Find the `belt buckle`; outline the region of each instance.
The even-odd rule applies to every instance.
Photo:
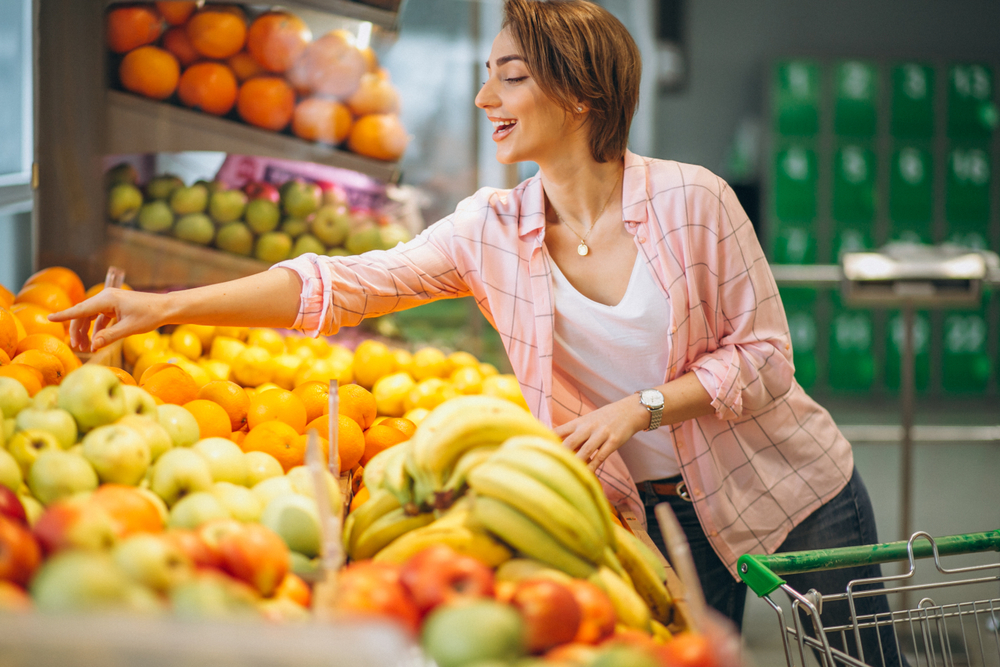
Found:
[[[688,502],[693,502],[689,492],[688,491],[686,481],[682,480],[676,483],[675,488],[676,495],[682,499]]]

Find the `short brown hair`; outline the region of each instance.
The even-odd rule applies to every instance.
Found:
[[[620,21],[604,8],[584,0],[505,0],[502,28],[509,30],[539,87],[569,113],[576,113],[576,99],[590,107],[587,127],[592,155],[598,163],[621,159],[626,150],[631,122],[637,107],[641,74],[641,55],[635,41]]]

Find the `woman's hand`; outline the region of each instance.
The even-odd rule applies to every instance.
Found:
[[[106,288],[91,298],[72,307],[49,316],[50,321],[61,322],[70,321],[70,346],[83,352],[94,351],[124,337],[153,330],[164,324],[162,303],[163,295],[113,288]],[[102,315],[100,319],[91,339],[90,332],[91,323]]]
[[[620,400],[597,409],[555,428],[555,434],[562,438],[565,446],[576,451],[578,456],[584,460],[592,470],[596,470],[610,455],[637,433],[649,426],[649,412],[639,404],[638,399],[634,394]]]

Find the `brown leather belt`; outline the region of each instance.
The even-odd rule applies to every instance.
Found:
[[[681,480],[669,482],[663,481],[648,481],[644,483],[647,489],[652,492],[662,496],[675,496],[692,503],[692,499],[685,483],[681,478]]]

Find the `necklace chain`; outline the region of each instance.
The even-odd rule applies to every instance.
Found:
[[[586,242],[587,239],[596,226],[596,224],[605,211],[612,198],[614,193],[617,188],[617,180],[613,185],[612,189],[607,199],[588,230],[585,235],[580,235],[576,230],[569,226],[559,213],[554,207],[552,209],[558,220],[577,236],[580,238],[580,243],[577,248],[577,251],[580,256],[585,256],[589,254],[590,250]]]

